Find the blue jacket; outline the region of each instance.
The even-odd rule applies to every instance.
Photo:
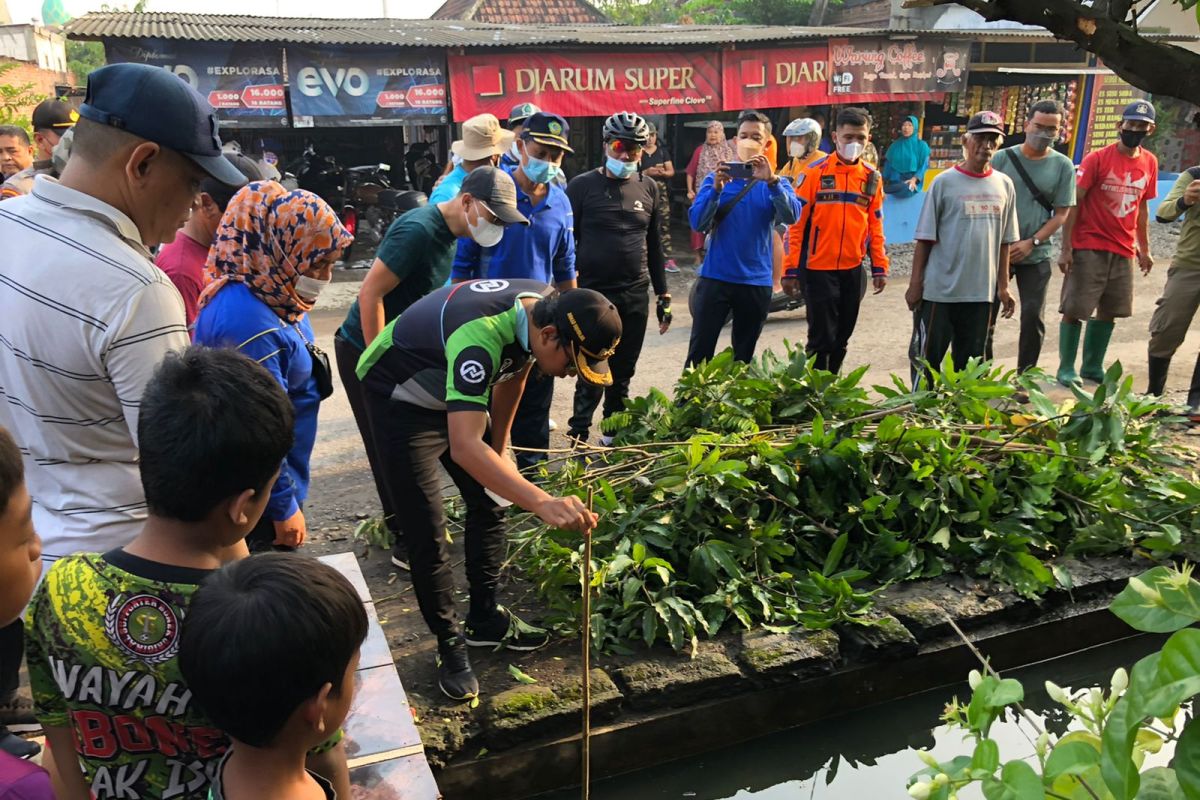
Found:
[[[575,278],[575,250],[573,213],[570,202],[564,190],[556,184],[551,184],[546,198],[536,207],[518,183],[516,192],[518,210],[532,222],[529,226],[515,224],[506,226],[501,241],[494,247],[482,248],[469,237],[460,238],[451,276],[453,280],[484,278],[533,279],[550,285]]]
[[[454,167],[452,171],[446,175],[433,191],[428,200],[428,205],[434,205],[455,198],[461,191],[462,184],[468,173],[460,164]]]
[[[731,283],[772,287],[773,255],[771,232],[776,224],[791,226],[799,219],[801,205],[789,180],[781,176],[774,188],[760,181],[734,206],[715,231],[710,231],[718,206],[733,200],[747,183],[743,180],[731,180],[725,186],[719,198],[714,190],[714,175],[709,175],[704,180],[689,211],[689,220],[692,228],[700,233],[711,232],[711,238],[699,276]]]
[[[265,513],[273,521],[284,521],[300,510],[306,498],[310,479],[310,459],[316,436],[320,396],[312,371],[312,360],[304,341],[315,342],[313,330],[306,314],[294,327],[283,321],[242,283],[232,283],[222,287],[207,305],[201,309],[195,324],[194,342],[212,347],[231,347],[259,362],[274,376],[290,399],[295,413],[294,445],[286,456]]]

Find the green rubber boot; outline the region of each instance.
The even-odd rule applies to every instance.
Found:
[[[1080,379],[1075,370],[1075,362],[1082,330],[1082,323],[1060,323],[1059,344],[1060,365],[1056,375],[1057,382],[1064,386],[1076,386],[1080,384]]]
[[[1080,375],[1083,379],[1099,383],[1104,381],[1104,361],[1107,349],[1115,327],[1115,323],[1093,320],[1088,322],[1084,336],[1083,348]]]

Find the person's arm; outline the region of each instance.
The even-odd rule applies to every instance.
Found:
[[[652,205],[647,233],[647,267],[655,295],[662,296],[668,292],[665,269],[665,257],[660,232],[663,206],[667,201],[664,195],[660,193],[659,184],[651,182],[650,185],[654,201]]]
[[[54,755],[50,771],[51,782],[57,800],[91,800],[92,796],[83,771],[78,760],[73,729],[69,726],[58,726],[42,725],[48,748]]]
[[[146,385],[168,352],[181,351],[190,345],[182,298],[164,274],[159,281],[154,281],[135,293],[121,313],[112,322],[103,352],[98,354],[121,407],[132,442],[137,445],[140,402]]]
[[[658,177],[665,179],[669,179],[675,176],[676,172],[672,161],[669,159],[662,163],[659,167],[661,171],[660,175]]]
[[[871,267],[873,287],[875,295],[882,292],[886,285],[890,267],[890,261],[886,251],[883,214],[883,200],[882,181],[881,181],[867,210],[868,218],[868,243],[871,260]]]
[[[927,143],[920,141],[921,147],[919,147],[920,157],[915,176],[918,182],[918,186],[923,183],[925,174],[929,167],[930,153],[930,149]]]
[[[1156,221],[1162,223],[1173,222],[1186,212],[1200,200],[1200,180],[1194,178],[1190,172],[1184,171],[1179,176],[1166,196],[1160,204],[1156,213]]]
[[[774,174],[773,165],[763,156],[761,161],[756,161],[755,170],[756,177],[765,180],[774,210],[774,223],[791,226],[796,223],[800,215],[801,205],[791,184],[786,178]]]
[[[701,148],[697,147],[692,156],[685,170],[687,189],[689,201],[694,201],[697,192],[697,188],[695,184],[696,175],[698,170],[698,164]]]
[[[563,292],[577,287],[575,244],[575,238],[572,221],[560,233],[552,265],[552,271],[555,288]]]
[[[912,269],[908,288],[905,294],[906,303],[910,309],[915,311],[922,303],[926,268],[931,251],[939,239],[939,225],[941,182],[935,179],[925,197],[914,234],[915,244]]]
[[[784,291],[793,296],[799,291],[799,271],[801,263],[805,256],[804,249],[805,231],[810,223],[810,219],[815,207],[812,201],[812,186],[820,181],[808,179],[808,173],[802,171],[796,178],[795,192],[801,205],[800,215],[796,224],[789,227],[784,273],[782,280]]]
[[[719,205],[720,190],[715,189],[716,173],[705,178],[688,212],[690,224],[693,230],[702,233],[708,232]]]
[[[1077,186],[1077,205],[1070,209],[1062,227],[1062,240],[1058,263],[1060,270],[1064,275],[1069,273],[1073,257],[1072,233],[1078,218],[1079,208],[1083,201],[1087,191],[1083,186]]]
[[[923,295],[925,271],[929,257],[935,242],[926,240],[917,240],[915,244],[912,267],[908,289],[905,295],[905,299],[910,310],[915,310],[920,305]]]
[[[451,458],[478,482],[495,494],[538,516],[545,523],[553,527],[585,533],[595,527],[596,518],[577,497],[571,496],[556,499],[520,475],[514,462],[501,456],[484,439],[488,421],[487,409],[482,407],[477,411],[456,410],[448,412],[448,425]]]
[[[351,798],[352,792],[348,766],[343,737],[334,747],[322,752],[308,754],[306,758],[306,767],[329,782],[338,798]]]
[[[1137,254],[1139,266],[1143,274],[1148,275],[1154,264],[1149,237],[1148,201],[1142,200],[1138,207],[1137,236],[1138,250]]]
[[[480,269],[482,248],[470,237],[459,238],[450,278],[456,283],[481,277],[479,273]]]
[[[507,450],[513,421],[533,365],[532,360],[521,373],[506,381],[496,384],[491,390],[491,422],[492,446],[496,453],[504,458]]]
[[[384,297],[402,283],[400,278],[378,256],[360,286],[358,297],[359,308],[363,339],[366,344],[370,344],[379,334],[387,323],[384,302]]]

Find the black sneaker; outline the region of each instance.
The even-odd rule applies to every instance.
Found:
[[[504,648],[516,651],[533,651],[545,646],[549,641],[549,631],[526,623],[503,606],[497,606],[496,612],[488,620],[477,622],[468,619],[465,626],[465,640],[470,646]]]
[[[390,560],[392,565],[400,570],[411,571],[409,558],[406,545],[398,539],[393,547]]]
[[[36,719],[33,712],[33,704],[31,699],[15,692],[7,702],[0,703],[0,726],[27,724],[36,724]]]
[[[467,648],[463,637],[456,635],[439,642],[436,662],[438,670],[438,685],[442,692],[452,700],[463,701],[475,698],[479,693],[479,685],[470,665]]]
[[[0,727],[0,750],[19,759],[29,759],[41,752],[41,746],[35,742],[24,739],[12,733],[5,728]]]

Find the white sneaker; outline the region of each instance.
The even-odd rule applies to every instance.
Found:
[[[549,420],[548,429],[552,432],[557,430],[558,428],[556,421],[551,418]]]

